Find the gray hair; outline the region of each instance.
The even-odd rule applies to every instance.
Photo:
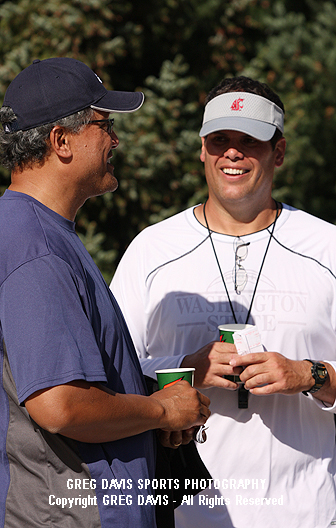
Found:
[[[61,119],[56,122],[40,126],[29,130],[23,131],[22,130],[10,133],[0,130],[0,163],[5,167],[11,170],[18,168],[22,170],[25,166],[31,166],[37,163],[42,165],[50,152],[51,146],[49,139],[50,131],[57,125],[65,127],[70,133],[75,134],[79,133],[88,123],[92,118],[94,114],[93,109],[87,108],[76,113]],[[15,112],[9,107],[2,107],[0,110],[0,122],[3,126],[16,120]]]

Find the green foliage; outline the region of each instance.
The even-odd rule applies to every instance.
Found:
[[[286,108],[285,130],[288,146],[284,165],[276,174],[274,196],[332,222],[336,222],[336,189],[334,173],[334,159],[336,128],[335,96],[336,76],[336,6],[334,2],[324,2],[309,0],[305,13],[285,10],[285,3],[278,1],[273,3],[270,11],[265,14],[264,22],[268,29],[268,46],[258,43],[256,56],[244,71],[247,75],[264,80],[281,96]]]
[[[17,2],[4,2],[0,9],[0,45],[1,55],[0,80],[0,89],[4,90],[6,84],[35,58],[43,59],[52,56],[73,56],[89,63],[94,67],[98,75],[103,75],[106,70],[106,65],[110,66],[115,63],[116,57],[124,55],[125,42],[117,30],[118,26],[118,16],[122,17],[127,10],[127,3],[113,2],[106,0],[78,0],[60,3],[56,0],[21,0]],[[109,75],[104,81],[110,83]]]
[[[286,134],[288,145],[285,165],[277,171],[274,187],[274,196],[335,223],[336,186],[333,174],[334,140],[336,136],[335,88],[336,82],[336,7],[332,0],[152,0],[142,3],[132,0],[62,0],[18,0],[0,2],[0,99],[11,79],[36,58],[66,56],[78,58],[95,70],[107,87],[119,90],[141,89],[146,95],[145,105],[135,114],[115,115],[115,130],[121,142],[114,156],[115,173],[121,184],[115,193],[89,200],[77,215],[78,231],[108,281],[127,244],[143,228],[205,198],[207,192],[203,172],[203,167],[199,160],[200,142],[198,135],[202,120],[204,97],[223,77],[244,74],[268,82],[284,101],[286,109]],[[2,190],[8,184],[8,173],[1,171]]]

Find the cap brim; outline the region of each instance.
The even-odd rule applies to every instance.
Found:
[[[93,104],[90,105],[90,107],[96,110],[106,111],[110,113],[115,112],[123,113],[124,112],[132,112],[138,110],[142,105],[144,101],[144,94],[141,92],[132,92],[112,91],[108,91],[104,96]]]
[[[277,127],[274,125],[253,119],[240,117],[223,117],[211,120],[203,124],[199,134],[202,138],[209,134],[223,130],[230,130],[242,132],[261,141],[269,141],[273,136]]]

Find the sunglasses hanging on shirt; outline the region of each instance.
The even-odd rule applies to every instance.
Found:
[[[247,283],[248,279],[247,273],[242,263],[247,258],[249,241],[247,244],[239,236],[234,240],[235,262],[235,266],[233,272],[233,280],[236,293],[240,295]],[[220,264],[219,260],[212,237],[212,232],[209,227],[205,211],[207,201],[204,202],[203,209],[204,218],[212,248],[228,300],[235,324],[238,323],[231,299],[228,290]],[[269,238],[259,271],[253,292],[245,322],[247,324],[250,316],[253,303],[261,274],[275,228],[276,222],[280,212],[279,203],[275,200],[276,209],[276,213],[270,234]],[[238,408],[248,408],[248,396],[249,392],[245,389],[244,385],[240,385],[238,389]]]

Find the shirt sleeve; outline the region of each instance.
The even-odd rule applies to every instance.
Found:
[[[12,372],[17,389],[18,398],[21,404],[30,395],[39,390],[66,383],[78,379],[90,382],[106,382],[106,376],[101,356],[85,304],[88,303],[85,293],[85,286],[64,261],[56,256],[48,255],[26,263],[11,274],[2,285],[0,292],[0,315],[4,339]]]

